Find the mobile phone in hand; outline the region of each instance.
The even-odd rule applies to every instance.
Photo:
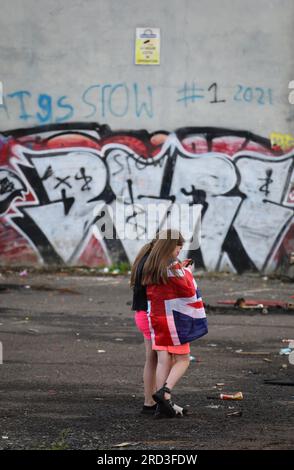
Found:
[[[182,262],[184,263],[186,267],[192,265],[194,263],[193,259],[187,259]]]

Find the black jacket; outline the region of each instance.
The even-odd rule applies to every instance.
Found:
[[[148,257],[150,252],[147,253],[147,254],[143,256],[138,265],[136,275],[135,282],[133,290],[133,297],[132,310],[147,310],[147,303],[146,286],[142,286],[141,284],[142,278],[142,273],[144,265]]]

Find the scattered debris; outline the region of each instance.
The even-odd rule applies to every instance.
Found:
[[[97,350],[98,353],[104,353],[107,351],[100,349],[102,350]]]
[[[263,361],[271,363],[272,361],[272,360],[267,358],[263,358]]]
[[[132,442],[134,443],[128,442],[124,442],[113,446],[114,447],[118,447],[118,448],[130,446],[134,446],[140,444],[139,442]]]
[[[207,405],[207,408],[216,409],[217,409],[221,406],[219,405]]]
[[[243,399],[243,395],[242,392],[236,392],[238,393],[230,394],[220,394],[220,399],[223,400],[241,400]]]
[[[115,338],[115,341],[125,341],[121,338]]]
[[[27,330],[28,332],[37,333],[38,335],[39,331],[40,330],[31,328]]]
[[[225,383],[215,383],[217,384],[215,385],[220,387],[225,385]]]
[[[190,355],[190,362],[195,362],[196,360],[196,358],[194,356]]]
[[[208,344],[208,346],[213,347],[217,347],[217,344],[211,343],[212,344]]]
[[[282,343],[286,344],[284,343],[288,344],[288,347],[280,349],[279,354],[283,356],[285,355],[288,356],[289,363],[292,365],[294,364],[294,340],[292,339],[284,339],[283,338]],[[282,366],[283,369],[287,369],[288,365],[284,364]]]
[[[229,400],[241,400],[243,399],[243,395],[242,392],[236,392],[238,393],[230,394],[225,394],[221,393],[220,395],[216,396],[207,396],[207,399],[212,399]]]
[[[290,348],[281,348],[279,354],[282,355],[289,355],[291,353],[292,349]]]
[[[259,303],[256,301],[247,301],[243,298],[238,298],[235,303],[234,306],[236,307],[248,309],[256,308],[257,309],[262,309],[264,308],[264,304],[263,303]]]
[[[233,412],[227,413],[226,417],[227,415],[227,417],[242,416],[243,412],[242,414],[242,411],[235,411]]]
[[[234,305],[235,307],[249,309],[263,309],[266,307],[273,307],[288,308],[289,304],[288,302],[276,300],[264,300],[246,299],[242,297],[241,297],[234,300],[221,300],[217,301],[218,304],[227,305]]]
[[[284,339],[283,338],[282,343],[288,343],[288,348],[290,348],[294,349],[294,340],[292,339]]]
[[[19,273],[19,276],[24,277],[28,275],[28,274],[27,270],[23,270],[23,271]]]

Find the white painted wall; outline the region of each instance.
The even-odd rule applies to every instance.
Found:
[[[248,130],[266,137],[273,131],[288,133],[294,130],[294,106],[288,102],[288,82],[294,79],[293,23],[294,15],[294,0],[147,0],[1,0],[0,33],[0,79],[3,83],[5,107],[0,105],[0,131],[61,121],[95,121],[108,124],[113,128],[158,130],[163,129],[170,131],[183,126],[213,126]],[[135,28],[144,26],[159,27],[161,31],[161,64],[157,66],[134,66]],[[193,102],[176,101],[184,95],[179,92],[186,83],[191,88],[194,83],[204,97]],[[27,91],[24,101],[27,118],[21,118],[20,95],[8,96],[20,91]],[[210,103],[214,98],[213,90],[207,91],[213,83],[217,83],[219,99],[227,100],[222,103]],[[139,102],[146,101],[148,111],[136,112],[136,89]],[[52,99],[52,113],[47,112]],[[98,86],[86,92],[93,84]],[[86,104],[86,100],[96,106]]]

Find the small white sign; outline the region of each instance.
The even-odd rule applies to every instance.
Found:
[[[136,28],[136,35],[135,58],[135,65],[160,65],[160,28],[153,28],[147,27],[145,28]]]

